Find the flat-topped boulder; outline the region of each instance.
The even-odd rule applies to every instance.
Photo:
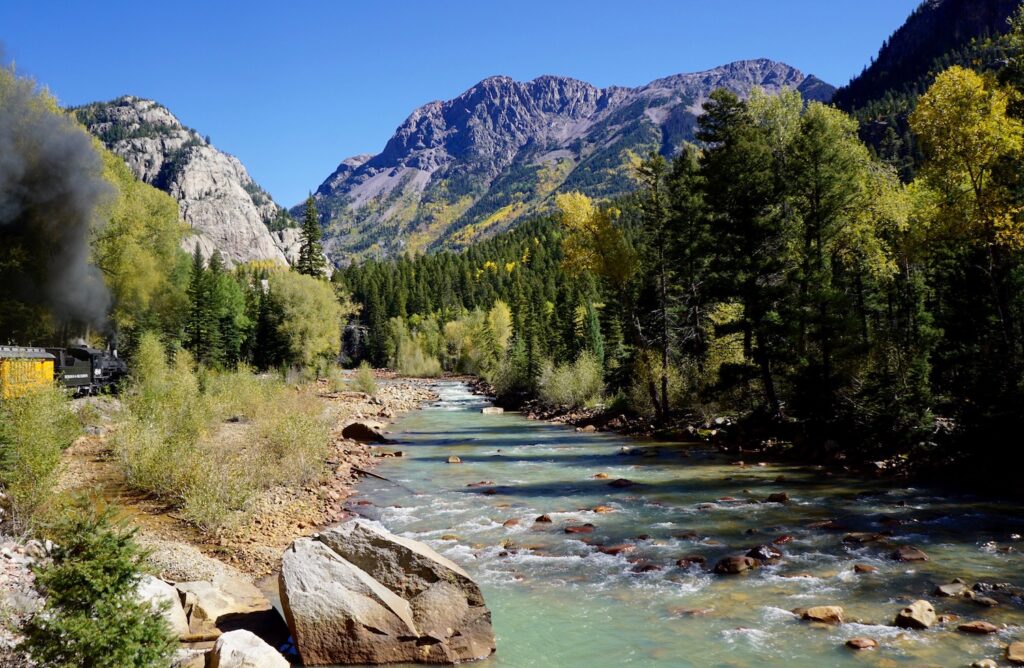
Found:
[[[452,664],[485,658],[496,650],[490,615],[478,586],[463,569],[422,543],[398,536],[355,519],[311,538],[297,539],[284,554],[280,579],[281,603],[298,652],[305,665],[408,663]]]

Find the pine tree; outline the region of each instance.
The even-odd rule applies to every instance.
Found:
[[[198,243],[194,251],[189,284],[187,289],[188,303],[188,317],[186,323],[186,338],[184,344],[193,354],[198,362],[207,363],[214,361],[219,337],[219,325],[211,288],[212,284],[211,275],[206,267]]]
[[[321,241],[322,235],[315,200],[311,194],[307,199],[305,205],[305,210],[302,228],[302,235],[299,256],[295,269],[300,273],[315,277],[322,277],[326,269]]]

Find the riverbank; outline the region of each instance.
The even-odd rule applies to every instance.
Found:
[[[118,403],[110,398],[97,402],[97,422],[63,454],[59,492],[96,494],[121,508],[138,531],[138,540],[152,552],[151,560],[158,576],[176,581],[209,579],[213,574],[226,570],[253,580],[265,576],[277,569],[283,549],[296,538],[309,535],[348,516],[343,507],[362,471],[371,469],[379,459],[392,455],[393,449],[343,436],[343,429],[354,422],[364,422],[379,428],[436,396],[427,380],[401,379],[389,372],[377,372],[378,390],[374,397],[354,391],[331,391],[325,381],[319,381],[315,395],[331,422],[330,449],[321,481],[301,487],[275,487],[254,500],[242,523],[212,532],[201,531],[161,501],[136,493],[127,486],[111,449],[110,437],[117,428]]]

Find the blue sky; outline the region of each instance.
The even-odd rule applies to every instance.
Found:
[[[451,98],[488,75],[505,74],[524,81],[546,73],[571,76],[599,85],[639,85],[665,75],[706,69],[734,60],[763,57],[781,60],[839,86],[861,70],[920,0],[637,0],[533,1],[450,0],[288,1],[65,2],[56,0],[3,0],[0,4],[0,37],[6,62],[15,61],[19,72],[34,77],[67,106],[132,94],[162,101],[185,123],[210,136],[216,146],[239,157],[253,176],[284,206],[294,205],[350,155],[380,151],[394,130],[414,108],[430,100]]]

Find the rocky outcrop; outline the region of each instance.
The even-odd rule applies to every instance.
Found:
[[[217,149],[196,131],[186,127],[166,108],[154,101],[127,96],[105,103],[95,103],[76,108],[74,112],[80,121],[113,152],[122,158],[139,179],[170,194],[178,201],[181,214],[194,233],[182,242],[186,250],[192,252],[197,244],[206,258],[218,249],[230,265],[257,259],[283,262],[297,254],[297,232],[290,229],[272,233],[267,225],[280,226],[288,215],[251,177],[238,159]]]
[[[485,658],[496,649],[489,613],[480,590],[465,571],[424,544],[397,536],[360,521],[351,521],[314,537],[296,540],[284,554],[280,578],[281,603],[298,652],[305,665],[411,662],[426,663],[454,663]]]
[[[218,638],[209,658],[209,668],[289,668],[290,664],[281,654],[253,633],[245,630],[236,630],[224,634]]]
[[[736,62],[703,72],[670,76],[637,88],[613,87],[601,89],[580,80],[546,75],[524,83],[504,76],[488,77],[452,100],[431,102],[417,109],[401,124],[379,155],[347,158],[314,193],[323,219],[328,224],[327,251],[335,256],[350,252],[390,255],[442,245],[460,246],[513,225],[519,218],[547,209],[553,191],[575,189],[600,197],[620,194],[634,187],[626,165],[628,155],[658,150],[670,155],[694,137],[696,120],[711,92],[722,87],[745,97],[756,87],[771,93],[796,88],[808,99],[829,100],[834,88],[783,63],[763,59]]]

